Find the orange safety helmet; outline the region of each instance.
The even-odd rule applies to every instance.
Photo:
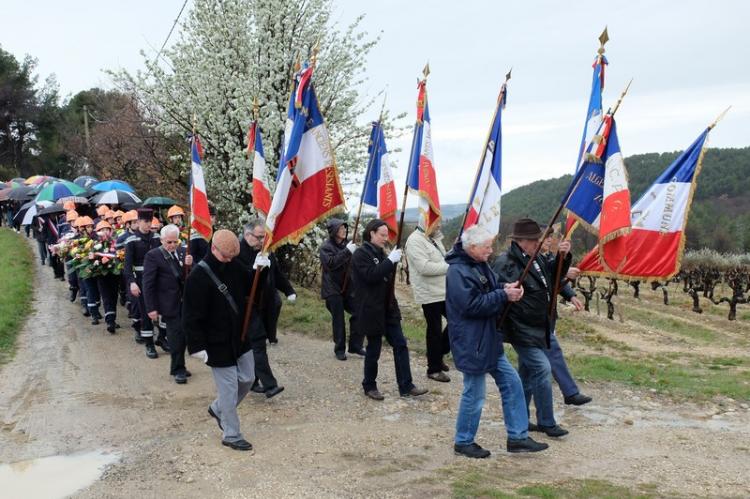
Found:
[[[130,210],[122,215],[122,221],[123,223],[136,221],[138,217],[138,214],[136,210]]]
[[[156,217],[153,217],[151,223],[151,228],[160,228],[162,224],[161,223]]]
[[[96,213],[101,217],[105,215],[110,209],[107,205],[101,205],[96,208]]]
[[[94,224],[93,220],[88,216],[83,216],[76,219],[76,226],[78,227],[82,227],[86,226],[91,225],[93,226]]]
[[[184,216],[185,214],[182,208],[177,205],[173,205],[168,211],[167,213],[167,217],[170,218],[174,216]]]
[[[66,214],[66,219],[65,217],[66,222],[71,222],[76,220],[79,216],[76,210],[69,210]]]
[[[76,206],[75,207],[75,202],[70,200],[65,202],[64,201],[63,207],[65,211],[75,210]]]
[[[120,210],[116,210],[115,212],[114,210],[114,215],[113,215],[115,219],[123,217],[125,214],[124,212]]]
[[[111,210],[110,210],[106,212],[103,218],[106,220],[114,219],[115,215],[115,212]]]
[[[94,230],[99,231],[106,228],[111,230],[112,228],[111,224],[105,220],[101,220],[96,226]]]

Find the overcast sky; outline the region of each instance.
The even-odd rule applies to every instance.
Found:
[[[547,1],[409,1],[383,0],[376,2],[337,0],[333,19],[345,25],[364,12],[363,30],[383,37],[369,58],[367,93],[388,87],[388,108],[394,113],[407,111],[409,124],[414,121],[417,77],[428,60],[432,71],[428,83],[435,160],[442,203],[466,202],[492,114],[499,87],[508,68],[513,67],[503,125],[503,191],[537,180],[572,173],[590,91],[591,65],[598,46],[597,37],[606,24],[611,38],[606,47],[609,61],[604,96],[605,107],[613,104],[632,76],[634,84],[617,114],[620,143],[624,155],[684,149],[728,104],[734,107],[709,137],[710,147],[742,147],[750,145],[750,43],[747,36],[750,2],[742,1]],[[64,96],[95,86],[108,87],[110,83],[102,68],[141,68],[141,48],[152,54],[163,42],[184,0],[69,1],[5,1],[0,45],[18,57],[28,54],[38,58],[41,77],[55,72]],[[388,146],[404,150],[395,156],[399,196],[402,191],[411,134]],[[377,108],[367,120],[377,118]]]

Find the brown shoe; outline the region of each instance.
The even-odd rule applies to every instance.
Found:
[[[365,392],[365,395],[370,398],[374,400],[380,401],[384,400],[384,396],[376,389],[372,389]]]
[[[428,390],[423,388],[419,388],[415,386],[410,391],[406,393],[401,394],[402,397],[415,397],[423,395],[429,392],[428,391]]]
[[[450,377],[445,374],[444,372],[440,371],[439,372],[427,374],[427,377],[435,381],[442,382],[450,382]]]

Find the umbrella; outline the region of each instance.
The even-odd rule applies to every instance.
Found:
[[[51,177],[43,175],[33,175],[25,180],[24,183],[27,185],[38,185],[45,181],[46,180],[50,179]]]
[[[15,179],[14,179],[7,182],[6,183],[9,188],[12,188],[24,186],[23,180],[19,181]]]
[[[51,206],[53,204],[49,201],[42,201],[37,203],[33,201],[30,201],[21,206],[18,213],[15,215],[14,220],[21,218],[21,225],[30,225],[37,214],[38,208],[40,206],[44,208]]]
[[[16,182],[20,184],[24,184],[24,183],[26,179],[18,177],[19,178],[15,178],[11,179],[11,182]]]
[[[176,200],[166,197],[155,196],[157,197],[150,197],[143,201],[142,205],[145,207],[170,207],[179,203]]]
[[[75,178],[73,182],[81,187],[86,188],[90,187],[90,186],[99,182],[99,180],[94,177],[90,176],[84,176],[86,175]]]
[[[28,199],[31,195],[32,187],[28,186],[21,186],[23,187],[12,188],[8,194],[8,199],[13,200],[20,201],[24,201]]]
[[[0,201],[4,201],[8,199],[8,196],[10,192],[12,189],[11,187],[7,187],[1,190],[0,191]]]
[[[61,198],[64,198],[74,196],[79,196],[85,193],[85,189],[72,182],[64,180],[58,180],[43,187],[37,195],[35,199],[38,201],[46,200],[55,202]]]
[[[135,193],[135,189],[127,183],[123,181],[119,180],[109,180],[96,183],[91,186],[94,190],[103,192],[108,191],[117,190],[122,191],[126,191],[131,193]]]
[[[61,206],[63,205],[55,204],[54,205],[38,210],[38,215],[51,215],[56,214],[65,213],[65,209]]]
[[[141,203],[131,202],[127,202],[120,205],[120,206],[122,210],[128,211],[139,208],[143,205]]]
[[[116,204],[120,205],[120,204],[132,202],[139,203],[141,200],[133,193],[120,190],[111,190],[106,192],[102,192],[93,197],[92,202],[97,205],[106,204],[111,205]]]
[[[72,201],[73,202],[80,205],[85,205],[89,204],[89,200],[85,197],[79,196],[65,196],[67,197],[62,197],[57,200],[57,203],[62,205],[63,204],[68,201]]]

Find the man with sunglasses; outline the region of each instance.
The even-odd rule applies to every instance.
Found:
[[[168,224],[160,230],[161,246],[150,250],[144,258],[143,286],[142,291],[148,317],[155,323],[161,318],[166,325],[166,332],[171,356],[170,373],[177,384],[185,384],[190,375],[185,366],[186,339],[181,326],[181,311],[185,273],[183,265],[192,266],[192,256],[185,254],[185,248],[180,245],[180,230],[175,224]]]

